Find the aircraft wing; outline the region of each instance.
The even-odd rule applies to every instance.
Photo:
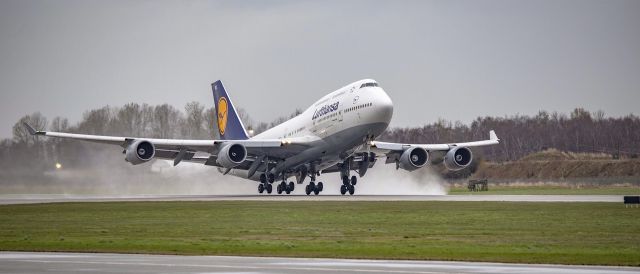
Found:
[[[38,131],[26,123],[24,123],[25,128],[33,135],[85,141],[119,146],[123,148],[127,148],[132,143],[138,140],[148,141],[154,145],[156,151],[154,157],[164,159],[175,160],[174,165],[183,160],[191,162],[200,162],[210,165],[218,166],[215,160],[220,149],[226,144],[230,143],[243,145],[247,150],[248,155],[247,160],[252,161],[252,159],[262,155],[269,155],[269,157],[284,158],[294,155],[307,148],[309,143],[314,140],[305,137],[293,139],[289,139],[285,141],[278,139],[258,139],[236,140],[200,140],[178,139],[168,139],[125,137],[95,135],[42,131]]]
[[[371,143],[371,150],[374,152],[383,153],[385,154],[392,151],[402,151],[408,148],[413,147],[419,147],[424,149],[428,151],[447,151],[454,147],[472,147],[485,146],[499,144],[499,139],[496,134],[495,131],[491,130],[489,135],[489,139],[487,140],[468,142],[459,143],[439,144],[409,144],[397,143],[383,142],[375,141]]]

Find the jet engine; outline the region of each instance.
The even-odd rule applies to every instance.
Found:
[[[223,147],[219,152],[216,160],[218,164],[225,168],[233,168],[237,166],[246,160],[247,154],[247,150],[243,145],[239,144],[230,144]]]
[[[405,150],[401,155],[398,163],[398,167],[406,170],[411,171],[415,170],[424,166],[428,163],[429,158],[429,154],[425,149],[418,147],[412,147]]]
[[[125,160],[133,165],[136,165],[144,163],[150,160],[154,157],[155,153],[155,149],[154,145],[150,142],[145,140],[136,140],[127,147],[125,151]]]
[[[447,152],[444,158],[444,164],[447,169],[454,171],[460,170],[468,166],[471,162],[473,157],[471,150],[465,147],[454,147]]]

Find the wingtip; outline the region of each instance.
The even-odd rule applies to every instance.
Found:
[[[31,126],[28,123],[24,122],[23,123],[24,126],[31,135],[35,135],[39,132],[37,131]]]
[[[490,140],[500,141],[499,140],[499,139],[496,134],[494,130],[490,130]]]

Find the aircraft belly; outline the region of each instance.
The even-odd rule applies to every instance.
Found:
[[[352,149],[364,143],[364,140],[367,135],[371,135],[378,136],[387,128],[388,124],[386,123],[374,123],[370,124],[360,125],[345,129],[324,138],[323,151],[327,151],[323,154],[321,168],[327,161],[329,167],[340,161],[340,154],[344,152]]]

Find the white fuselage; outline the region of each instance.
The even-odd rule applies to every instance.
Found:
[[[373,80],[365,79],[350,84],[328,94],[317,101],[299,115],[251,138],[252,139],[280,139],[284,141],[299,138],[312,138],[315,148],[323,151],[320,156],[316,155],[310,156],[314,159],[305,159],[305,157],[298,157],[288,162],[292,165],[302,164],[314,160],[319,160],[316,167],[319,171],[334,165],[353,153],[355,149],[379,136],[388,126],[393,114],[393,105],[390,98],[380,86]],[[234,170],[229,174],[241,177],[247,178],[247,172],[242,170]],[[257,180],[260,171],[250,179]],[[370,85],[363,87],[363,83]]]
[[[393,115],[393,105],[391,99],[381,87],[360,87],[365,83],[375,83],[375,80],[360,80],[332,92],[321,98],[299,115],[257,135],[251,139],[283,139],[307,136],[316,136],[321,139],[325,139],[335,133],[358,126],[381,123],[388,125]]]

